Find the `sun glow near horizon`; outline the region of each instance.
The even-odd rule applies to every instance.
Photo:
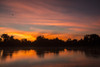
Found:
[[[81,39],[84,35],[89,34],[95,33],[100,35],[100,8],[98,6],[100,5],[98,1],[86,1],[86,2],[82,0],[83,1],[79,1],[77,0],[75,3],[74,0],[39,0],[19,0],[21,1],[15,0],[0,0],[0,34],[6,33],[10,35],[14,35],[16,37],[14,38],[22,39],[24,38],[33,41],[35,40],[37,36],[43,35],[46,38],[52,39],[57,37],[62,40],[67,40],[68,38],[75,39]],[[85,3],[85,7],[84,5]],[[89,7],[86,7],[87,6]]]
[[[81,36],[72,35],[74,34],[61,33],[56,34],[50,33],[44,33],[34,32],[22,31],[23,32],[19,31],[21,32],[15,31],[11,31],[13,32],[9,32],[1,33],[0,35],[4,34],[8,34],[10,36],[14,36],[14,39],[20,39],[18,40],[26,39],[30,41],[35,41],[38,36],[44,36],[45,38],[52,39],[58,38],[59,39],[65,41],[70,38],[73,39],[78,39],[78,40],[82,38],[84,36],[79,35]]]

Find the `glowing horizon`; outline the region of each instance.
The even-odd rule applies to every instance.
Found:
[[[73,35],[69,34],[64,33],[66,34],[62,33],[57,33],[59,34],[55,33],[57,34],[51,33],[45,33],[33,32],[25,31],[21,31],[13,29],[8,28],[0,27],[0,31],[1,30],[4,32],[0,32],[0,35],[4,34],[8,34],[10,37],[11,35],[14,36],[15,39],[20,39],[18,40],[25,39],[32,41],[36,40],[37,36],[44,36],[46,38],[51,39],[58,38],[65,41],[69,38],[74,39],[80,39],[84,36],[80,35],[76,36],[76,34]]]

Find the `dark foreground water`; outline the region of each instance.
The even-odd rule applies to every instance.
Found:
[[[91,49],[93,50],[89,49],[85,50],[81,49],[82,50],[76,50],[61,48],[7,48],[3,49],[0,49],[0,67],[100,67],[100,52],[99,50]]]

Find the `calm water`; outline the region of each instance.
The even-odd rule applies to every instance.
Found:
[[[7,49],[1,49],[0,52],[0,67],[100,67],[100,51],[98,50],[73,50],[62,48],[33,48],[35,49],[31,48],[27,49],[28,48],[21,49],[23,48],[16,48],[12,49],[11,48]]]

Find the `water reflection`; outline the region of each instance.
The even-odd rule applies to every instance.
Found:
[[[45,53],[53,53],[57,55],[59,55],[59,54],[60,51],[64,51],[64,48],[36,48],[34,49],[36,52],[37,56],[42,57],[44,57]]]
[[[9,56],[11,59],[13,55],[13,53],[17,53],[19,51],[23,51],[21,50],[26,51],[34,50],[35,51],[37,56],[41,58],[43,58],[46,53],[53,53],[57,55],[59,55],[60,50],[61,51],[64,51],[64,48],[5,48],[1,50],[0,51],[0,57],[3,61],[4,60]]]
[[[98,49],[90,49],[88,48],[84,49],[80,48],[82,49],[70,48],[2,48],[4,49],[0,49],[0,67],[11,67],[9,66],[13,67],[12,65],[16,64],[17,62],[18,66],[15,67],[21,67],[25,64],[27,64],[30,66],[23,66],[26,67],[34,67],[32,66],[36,65],[36,67],[40,67],[42,64],[42,67],[45,67],[45,65],[50,64],[50,67],[52,66],[53,67],[55,66],[55,64],[59,66],[57,67],[65,67],[67,63],[67,66],[71,67],[80,66],[78,67],[82,66],[81,67],[83,66],[84,67],[84,64],[81,62],[84,62],[85,63],[86,61],[86,65],[90,64],[91,66],[91,63],[95,63],[97,65],[95,66],[100,66],[99,61],[100,63],[100,50]],[[92,62],[87,64],[86,60],[87,61],[91,61]],[[96,59],[97,58],[99,59]]]
[[[60,50],[61,51],[64,51],[65,48],[49,48],[45,47],[47,48],[7,48],[0,50],[0,59],[4,60],[9,56],[11,59],[13,55],[13,53],[16,53],[21,50],[26,51],[35,50],[37,56],[41,58],[43,58],[46,53],[54,53],[55,55],[59,55]],[[84,52],[85,54],[85,56],[90,57],[99,58],[100,56],[100,50],[98,49],[75,49],[67,48],[67,51],[71,51],[78,52],[78,51],[82,53]]]
[[[67,48],[68,51],[74,51],[75,52],[80,51],[81,53],[84,52],[85,56],[88,57],[99,58],[100,56],[100,49],[98,48]]]

